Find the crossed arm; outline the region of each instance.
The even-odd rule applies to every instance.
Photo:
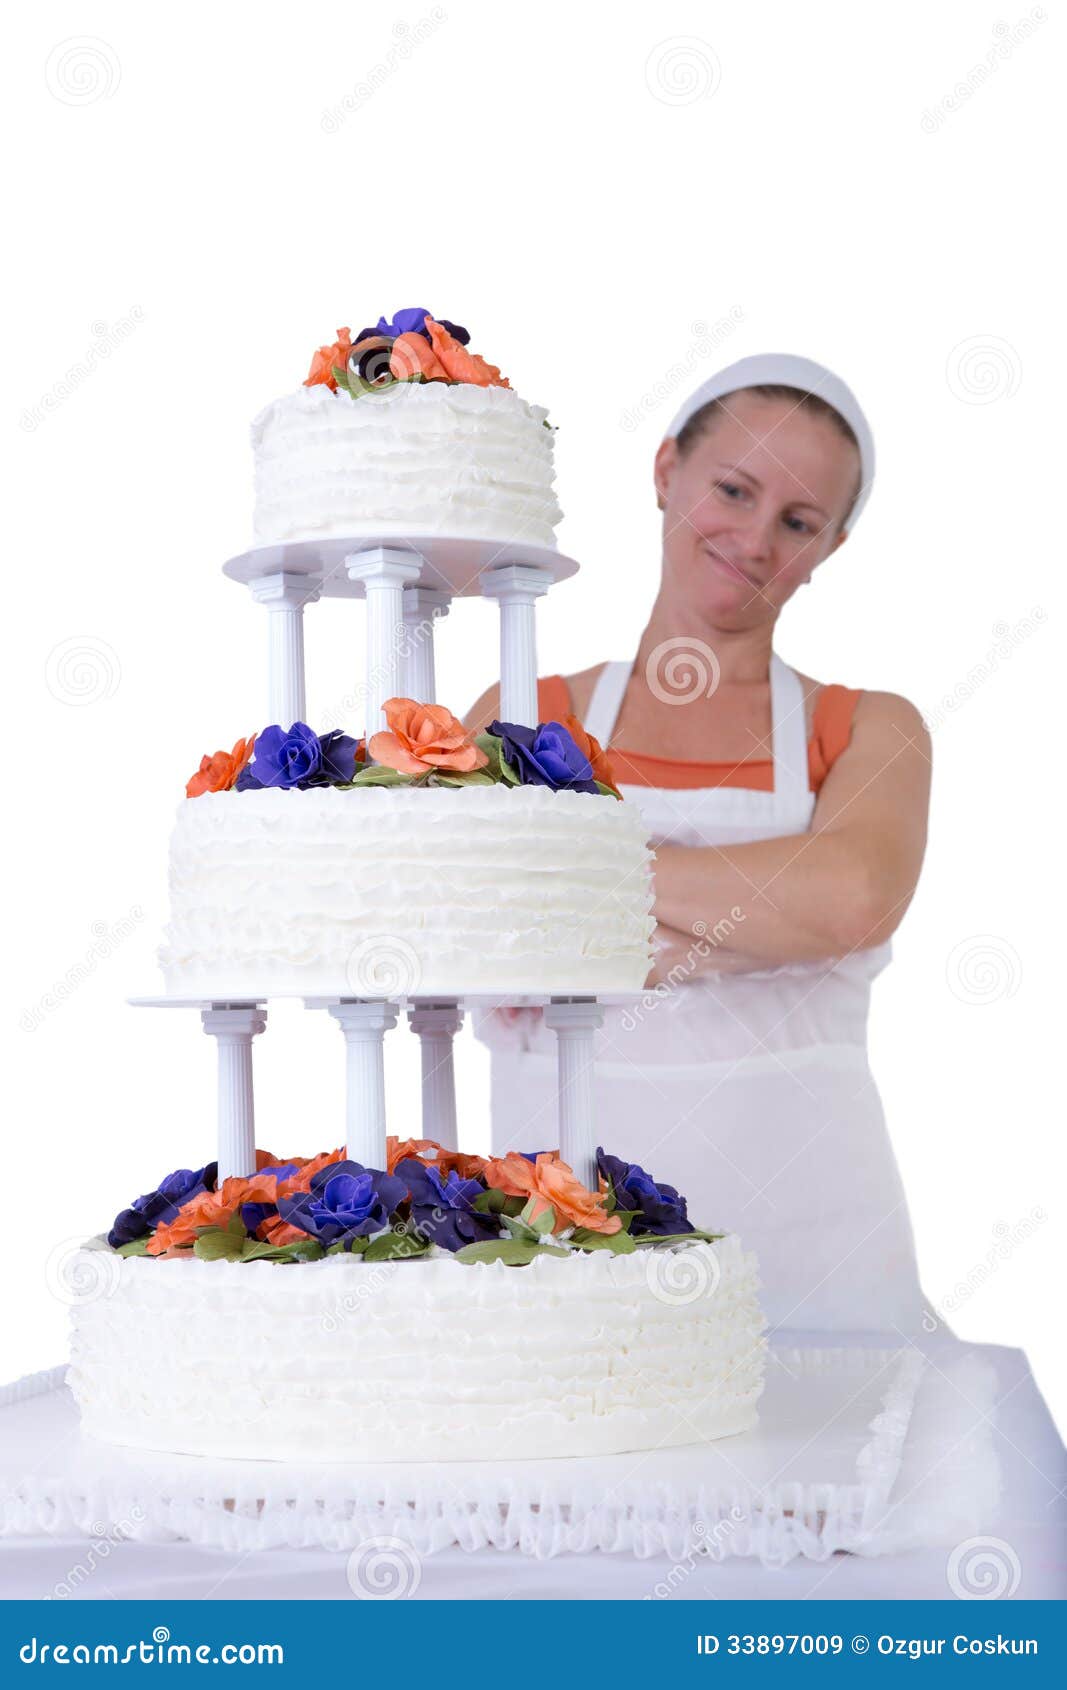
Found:
[[[686,957],[693,974],[735,972],[838,956],[884,942],[898,926],[915,890],[925,848],[930,780],[930,740],[919,713],[905,700],[889,693],[866,693],[858,704],[850,745],[833,766],[820,791],[810,833],[727,847],[658,847],[655,866],[656,961],[650,983],[665,977],[676,963]],[[693,931],[710,936],[693,963]]]

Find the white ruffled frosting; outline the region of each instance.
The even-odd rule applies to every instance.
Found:
[[[88,1435],[113,1443],[200,1455],[308,1462],[490,1460],[599,1455],[694,1443],[744,1431],[755,1424],[765,1362],[755,1260],[732,1234],[716,1243],[614,1256],[604,1251],[566,1259],[543,1257],[524,1268],[459,1264],[442,1254],[416,1262],[373,1264],[345,1255],[297,1265],[113,1258],[119,1270],[98,1274],[99,1252],[84,1250],[84,1280],[99,1293],[73,1305],[70,1383]]]
[[[356,399],[320,384],[302,388],[269,404],[251,425],[255,464],[255,538],[258,545],[359,534],[437,534],[555,546],[554,528],[562,516],[553,489],[553,432],[545,424],[547,413],[507,388],[429,382],[400,384]]]
[[[649,970],[651,919],[650,855],[639,808],[606,796],[504,785],[474,788],[271,790],[207,794],[181,803],[170,849],[171,919],[160,958],[169,995],[197,997],[460,995],[464,993],[581,995],[639,991]]]

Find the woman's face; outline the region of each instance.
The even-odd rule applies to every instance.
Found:
[[[656,456],[655,481],[664,516],[664,582],[718,625],[735,629],[754,627],[774,618],[796,590],[846,537],[842,524],[860,480],[859,453],[831,421],[802,406],[743,390],[728,396],[723,409],[683,458],[673,440],[664,442]]]

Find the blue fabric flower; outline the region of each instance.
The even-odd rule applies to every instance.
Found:
[[[614,1190],[616,1207],[636,1212],[630,1228],[631,1235],[654,1234],[666,1236],[696,1230],[688,1219],[686,1200],[671,1186],[657,1184],[643,1168],[607,1154],[599,1146],[596,1153],[598,1171]]]
[[[276,724],[265,728],[257,738],[253,758],[241,772],[235,784],[237,791],[271,788],[285,789],[323,787],[350,781],[355,773],[358,746],[356,740],[336,729],[318,737],[306,723],[296,722],[287,730]]]
[[[443,1179],[439,1169],[416,1158],[405,1158],[396,1169],[407,1185],[411,1201],[411,1217],[420,1232],[434,1244],[450,1251],[456,1251],[471,1243],[500,1238],[501,1232],[499,1217],[474,1211],[474,1203],[486,1188],[478,1179],[462,1179],[454,1169]]]
[[[521,784],[545,786],[553,790],[565,789],[596,794],[598,790],[589,762],[565,727],[557,722],[542,723],[535,729],[515,724],[494,721],[488,731],[501,739],[503,756],[517,770]]]
[[[205,1190],[214,1190],[217,1182],[217,1163],[213,1162],[198,1170],[179,1169],[166,1176],[156,1190],[136,1198],[130,1206],[118,1214],[107,1236],[107,1243],[114,1249],[141,1237],[163,1223],[173,1220],[181,1206],[190,1198]]]
[[[310,1192],[279,1200],[278,1210],[284,1220],[316,1237],[324,1246],[343,1240],[348,1248],[353,1237],[365,1237],[384,1230],[406,1194],[404,1182],[381,1171],[366,1169],[358,1163],[347,1161],[326,1166],[313,1177]]]
[[[353,337],[353,345],[373,336],[379,336],[397,338],[400,334],[413,332],[421,334],[429,342],[430,336],[425,326],[425,318],[434,315],[423,308],[408,308],[397,312],[391,321],[381,317],[375,327],[363,329],[357,337]],[[435,317],[434,320],[462,345],[469,344],[470,336],[467,330],[444,319]]]

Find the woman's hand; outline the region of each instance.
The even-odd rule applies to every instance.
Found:
[[[714,933],[700,920],[693,931],[688,933],[658,923],[651,939],[654,955],[652,968],[646,982],[646,989],[661,985],[680,986],[700,978],[715,975],[748,973],[764,968],[767,964],[754,961],[729,948],[729,935],[733,925],[727,918]]]

